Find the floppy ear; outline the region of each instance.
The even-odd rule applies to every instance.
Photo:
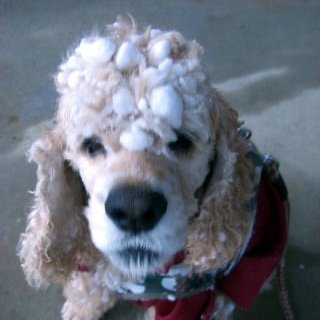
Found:
[[[226,104],[214,90],[213,95],[213,104],[211,113],[212,135],[214,142],[214,158],[212,161],[212,172],[209,181],[202,199],[199,214],[191,223],[187,244],[188,254],[186,262],[194,266],[201,271],[223,267],[232,259],[243,242],[248,225],[249,210],[249,204],[252,194],[252,178],[253,168],[247,154],[247,147],[244,139],[237,135],[237,130],[240,126],[237,113]]]
[[[34,286],[39,287],[48,283],[64,281],[76,267],[77,259],[84,259],[84,255],[94,256],[94,250],[89,235],[86,220],[82,213],[84,191],[79,177],[63,158],[64,144],[58,132],[53,130],[46,133],[43,138],[35,142],[30,150],[30,159],[38,164],[37,173],[38,180],[34,194],[34,206],[29,214],[25,233],[21,235],[18,251],[24,272],[29,283]]]

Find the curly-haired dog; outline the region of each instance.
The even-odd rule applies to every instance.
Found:
[[[19,253],[27,280],[36,288],[54,282],[63,283],[66,300],[62,312],[63,319],[84,320],[98,319],[105,311],[111,308],[119,296],[143,301],[142,305],[155,307],[149,313],[153,318],[178,320],[225,319],[233,308],[231,304],[225,305],[214,289],[213,280],[219,289],[241,304],[229,288],[233,282],[238,290],[250,288],[257,292],[283,252],[283,246],[277,241],[278,253],[260,277],[251,286],[248,274],[237,278],[234,271],[255,274],[257,265],[250,269],[241,267],[250,246],[254,247],[253,224],[257,225],[252,203],[257,185],[256,176],[257,166],[248,153],[249,143],[238,130],[239,126],[236,112],[227,106],[211,86],[201,61],[202,47],[195,41],[187,42],[180,33],[172,31],[166,32],[150,28],[139,34],[133,21],[119,20],[109,27],[108,36],[93,35],[82,40],[60,67],[55,79],[60,98],[53,128],[44,133],[42,138],[34,143],[30,151],[30,158],[38,164],[38,178],[33,209],[29,214],[27,228],[20,241]],[[147,282],[156,278],[166,293],[150,291]],[[255,295],[250,292],[248,300]]]

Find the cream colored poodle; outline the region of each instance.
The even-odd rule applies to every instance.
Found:
[[[175,256],[183,251],[183,257],[179,261],[190,274],[205,274],[214,270],[223,270],[233,261],[248,240],[248,233],[252,225],[248,206],[253,194],[253,178],[254,167],[248,155],[248,143],[238,132],[237,113],[229,107],[211,87],[208,77],[200,60],[203,50],[196,41],[187,41],[180,33],[173,31],[166,32],[150,28],[139,34],[134,21],[119,19],[109,27],[107,36],[94,34],[83,39],[59,67],[55,80],[60,97],[53,128],[47,131],[30,148],[30,157],[38,166],[33,208],[29,215],[26,231],[21,237],[19,253],[28,283],[38,288],[55,282],[63,284],[66,301],[62,310],[64,320],[98,320],[121,296],[130,293],[138,300],[146,288],[141,284],[147,276],[159,275],[166,276]],[[162,319],[153,308],[149,313],[155,319]],[[211,314],[210,319],[220,317],[217,311]],[[178,296],[173,295],[166,297],[173,302]],[[219,307],[222,301],[219,297],[214,304]],[[175,320],[193,320],[187,318]]]

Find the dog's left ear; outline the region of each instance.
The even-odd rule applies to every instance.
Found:
[[[247,146],[245,140],[237,134],[239,124],[237,113],[224,102],[217,92],[213,91],[212,95],[211,122],[212,135],[214,143],[214,148],[211,168],[200,204],[199,214],[192,220],[188,235],[187,248],[188,254],[185,262],[202,271],[212,269],[224,267],[232,259],[243,242],[247,228],[249,212],[248,205],[252,195],[252,166],[247,154]]]
[[[64,138],[54,129],[45,133],[42,138],[36,141],[30,149],[30,159],[37,164],[37,184],[34,193],[34,205],[29,214],[26,231],[21,237],[18,250],[24,272],[29,283],[37,288],[52,282],[64,282],[75,269],[78,256],[90,255],[92,246],[86,220],[82,213],[84,192],[80,178],[77,174],[64,159]]]

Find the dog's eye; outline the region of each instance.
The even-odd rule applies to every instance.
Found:
[[[105,149],[101,141],[98,137],[94,136],[84,139],[82,145],[82,150],[83,150],[88,153],[91,157],[93,157],[99,154],[105,154]]]
[[[182,133],[177,132],[177,140],[168,144],[168,148],[174,152],[180,154],[185,154],[191,151],[191,150],[193,146],[191,139],[186,135]]]

